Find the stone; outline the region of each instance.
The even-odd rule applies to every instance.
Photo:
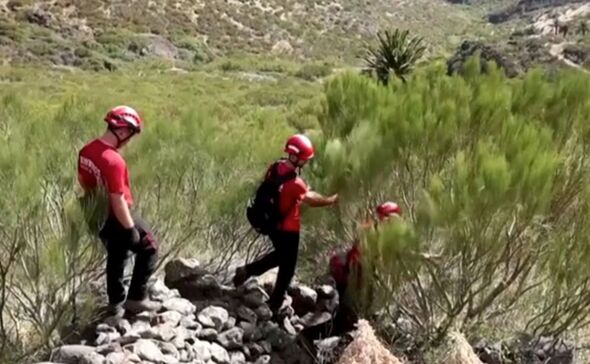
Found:
[[[206,270],[202,268],[199,261],[195,259],[178,258],[171,261],[166,264],[165,269],[165,284],[169,287],[174,287],[173,283],[183,280],[192,279],[197,279],[206,274]]]
[[[246,364],[246,359],[245,354],[239,351],[234,351],[230,353],[230,364]]]
[[[292,339],[290,335],[286,333],[274,322],[265,322],[260,328],[266,341],[271,344],[272,347],[280,351],[284,349]]]
[[[272,351],[272,346],[268,341],[264,340],[257,343],[263,348],[263,352],[267,354],[270,354]]]
[[[236,313],[238,317],[238,318],[244,321],[252,323],[256,323],[257,317],[256,313],[251,309],[245,306],[241,305],[236,309]]]
[[[151,329],[150,323],[147,321],[141,320],[137,320],[131,324],[131,333],[135,333],[140,334],[145,331]]]
[[[194,318],[188,317],[182,317],[179,323],[180,325],[181,326],[187,329],[192,330],[198,331],[202,328],[201,324],[194,320]]]
[[[329,313],[325,312],[317,313],[310,312],[303,317],[301,319],[301,324],[305,327],[307,328],[314,327],[324,324],[328,322],[332,319],[332,317]]]
[[[272,353],[270,356],[270,362],[273,364],[285,364],[284,360],[281,357],[278,353]]]
[[[140,339],[133,345],[133,352],[139,356],[142,359],[154,362],[159,362],[163,360],[163,355],[159,348],[154,342],[150,340]]]
[[[340,337],[330,337],[328,338],[314,341],[314,344],[317,349],[316,357],[321,358],[335,359],[340,357],[341,353],[345,349],[346,345],[342,345],[343,341]]]
[[[113,327],[105,323],[99,323],[101,324],[97,325],[96,330],[97,333],[106,333],[115,331],[117,330]]]
[[[98,346],[108,344],[112,342],[117,341],[121,336],[119,332],[118,331],[115,331],[111,332],[101,332],[97,337],[95,341],[95,345]]]
[[[243,344],[243,338],[244,332],[241,328],[235,327],[219,334],[217,340],[224,348],[231,350],[235,349],[239,349]]]
[[[297,334],[297,333],[291,322],[288,317],[285,317],[283,320],[283,328],[287,334],[294,336]]]
[[[179,360],[182,362],[189,362],[193,360],[194,359],[190,356],[189,351],[182,349],[184,350],[179,350]]]
[[[149,323],[152,317],[153,317],[153,313],[148,311],[144,311],[135,315],[135,319],[140,321],[144,321],[148,323]]]
[[[134,343],[140,339],[141,339],[141,336],[137,333],[131,332],[133,333],[128,333],[122,336],[119,340],[119,341],[121,345],[125,345]]]
[[[476,354],[480,360],[487,364],[503,364],[502,346],[500,343],[492,344],[486,342],[482,340],[473,345],[473,349]]]
[[[151,299],[157,301],[162,302],[169,299],[177,297],[173,291],[168,288],[162,280],[158,279],[151,284],[148,289],[148,293]]]
[[[230,316],[228,319],[228,321],[224,324],[222,329],[225,330],[231,329],[232,328],[236,326],[237,320],[235,317]]]
[[[179,352],[175,345],[169,342],[160,342],[159,345],[161,352],[166,355],[169,355],[177,359],[179,358]]]
[[[168,324],[174,327],[178,326],[178,325],[183,317],[183,316],[180,312],[174,311],[167,311],[160,314],[155,317],[156,324]]]
[[[256,308],[264,304],[269,298],[268,294],[261,288],[260,287],[256,287],[256,288],[252,290],[247,294],[243,296],[243,300],[245,304],[252,308]]]
[[[255,312],[259,320],[263,321],[267,321],[271,319],[272,317],[272,312],[268,306],[264,305],[262,305],[255,310]]]
[[[173,298],[166,300],[163,304],[163,308],[167,311],[174,311],[178,312],[183,315],[189,315],[195,312],[196,308],[191,302],[186,299],[182,298]]]
[[[294,309],[292,307],[293,302],[293,298],[291,296],[287,295],[286,295],[279,309],[280,315],[285,316],[291,317],[296,314],[295,313]]]
[[[316,306],[318,311],[335,312],[338,307],[339,303],[338,295],[333,297],[328,299],[328,298],[319,298]]]
[[[50,357],[50,361],[52,361],[67,364],[77,364],[84,356],[92,353],[96,350],[94,347],[83,345],[64,345],[53,350]]]
[[[29,9],[25,12],[25,17],[28,22],[36,24],[43,27],[49,27],[55,20],[55,18],[51,12],[42,9],[37,7]]]
[[[257,359],[255,363],[256,364],[269,364],[271,363],[271,359],[270,355],[263,355]]]
[[[210,347],[211,355],[212,358],[216,363],[221,364],[230,364],[230,358],[228,353],[226,349],[216,343],[212,343]]]
[[[160,361],[165,364],[178,364],[179,362],[180,361],[176,358],[170,355],[163,355]]]
[[[115,352],[117,353],[111,353],[106,356],[106,363],[109,364],[126,364],[128,359],[128,354],[120,352]]]
[[[198,338],[203,340],[212,341],[216,340],[218,334],[216,330],[212,328],[207,328],[209,329],[204,329],[196,333]]]
[[[192,346],[192,347],[194,354],[195,359],[200,360],[204,362],[206,362],[211,359],[211,345],[208,343],[203,341],[197,340]]]
[[[317,292],[318,298],[329,299],[333,298],[336,294],[336,290],[332,286],[328,285],[321,285],[317,290]]]
[[[261,287],[260,286],[260,285],[257,278],[253,277],[252,277],[247,280],[240,286],[237,289],[238,294],[243,295],[245,295],[251,291]]]
[[[140,332],[140,336],[144,339],[154,339],[164,341],[171,341],[176,335],[175,328],[167,324],[162,324],[164,325],[160,325],[153,327],[151,327],[147,330]]]
[[[248,341],[256,341],[262,337],[262,333],[260,329],[259,331],[253,323],[243,321],[238,324],[238,326],[243,332],[243,340]]]
[[[264,348],[260,345],[257,343],[251,343],[247,345],[247,347],[250,353],[250,359],[260,357],[260,356],[265,354]]]
[[[292,54],[294,50],[292,45],[286,40],[280,40],[273,45],[271,49],[272,53],[280,55],[288,55]]]
[[[295,311],[296,315],[303,315],[314,310],[317,300],[318,296],[316,291],[309,287],[304,285],[299,285],[291,288],[289,293],[292,297],[293,301],[292,306]]]
[[[128,320],[124,319],[122,319],[118,321],[116,327],[120,334],[123,335],[124,335],[131,332],[132,331],[132,327]]]
[[[229,315],[226,309],[216,306],[209,306],[201,311],[197,316],[200,323],[205,327],[214,328],[219,331],[225,324],[229,320]]]
[[[99,354],[95,352],[93,352],[83,356],[79,362],[79,364],[105,364],[106,358]]]
[[[110,343],[105,345],[97,346],[94,350],[99,354],[105,356],[111,353],[116,352],[122,352],[123,350],[120,343],[116,342],[114,343]]]
[[[135,353],[131,353],[127,356],[127,360],[130,362],[136,363],[140,363],[141,362],[141,358],[136,354]]]
[[[247,359],[251,358],[251,354],[249,348],[247,346],[243,346],[241,349],[244,354],[246,359],[249,360]]]

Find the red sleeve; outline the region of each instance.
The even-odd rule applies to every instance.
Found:
[[[307,184],[300,177],[296,177],[293,184],[291,184],[292,186],[292,194],[297,197],[302,199],[305,194],[308,190],[309,189]]]
[[[306,184],[301,178],[297,177],[296,179],[291,181],[284,184],[281,193],[281,211],[284,213],[288,211],[303,200],[305,193],[309,190]]]
[[[105,182],[109,193],[114,194],[124,194],[126,190],[126,179],[127,167],[125,161],[121,157],[117,156],[116,157],[110,158],[107,170],[104,173]]]

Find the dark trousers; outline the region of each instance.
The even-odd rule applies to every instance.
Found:
[[[114,305],[122,303],[125,299],[125,288],[123,282],[124,271],[130,252],[135,253],[135,263],[132,278],[127,296],[131,300],[142,300],[146,297],[148,280],[155,270],[157,259],[158,246],[147,223],[140,216],[133,216],[136,227],[140,234],[141,239],[139,244],[134,244],[129,240],[124,238],[123,227],[114,216],[109,216],[99,235],[106,247],[107,253],[107,263],[106,267],[107,285],[107,294],[109,299],[109,303]]]
[[[348,283],[341,283],[336,285],[336,287],[339,297],[339,305],[334,317],[334,332],[331,334],[340,335],[354,330],[356,324],[359,318],[352,298],[348,288]]]
[[[268,235],[274,247],[273,251],[246,266],[246,273],[248,277],[253,276],[258,276],[275,267],[279,266],[278,273],[273,291],[269,300],[269,305],[271,310],[275,311],[279,309],[283,301],[288,288],[294,275],[297,261],[299,241],[299,232],[278,231],[278,230]]]

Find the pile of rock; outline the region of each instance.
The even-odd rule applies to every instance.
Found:
[[[527,335],[521,335],[523,336],[498,342],[490,342],[483,340],[474,345],[474,350],[484,364],[502,364],[508,362],[513,362],[531,364],[541,364],[545,363],[558,364],[572,364],[576,362],[575,353],[575,345],[567,342],[562,339],[550,337],[544,337],[534,338]]]
[[[265,302],[272,287],[268,284],[261,285],[256,279],[251,279],[237,289],[222,284],[205,270],[194,260],[177,259],[166,266],[166,284],[160,280],[153,281],[149,293],[152,299],[162,302],[162,309],[157,313],[146,312],[127,318],[107,318],[96,326],[94,340],[80,345],[66,345],[53,350],[50,360],[54,363],[76,364],[163,363],[169,364],[176,363],[219,364],[314,363],[313,359],[299,344],[302,332],[330,321],[338,302],[336,291],[331,286],[320,286],[317,290],[303,285],[293,285],[281,310],[283,319],[277,323],[271,320],[272,314]]]

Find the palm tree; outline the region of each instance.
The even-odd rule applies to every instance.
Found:
[[[391,74],[393,74],[405,82],[407,76],[413,69],[416,63],[423,55],[426,49],[423,45],[423,38],[410,36],[408,30],[402,31],[397,29],[392,32],[390,31],[380,32],[377,34],[378,42],[378,46],[367,46],[364,59],[366,63],[366,70],[376,75],[379,81],[385,85],[387,85]]]

